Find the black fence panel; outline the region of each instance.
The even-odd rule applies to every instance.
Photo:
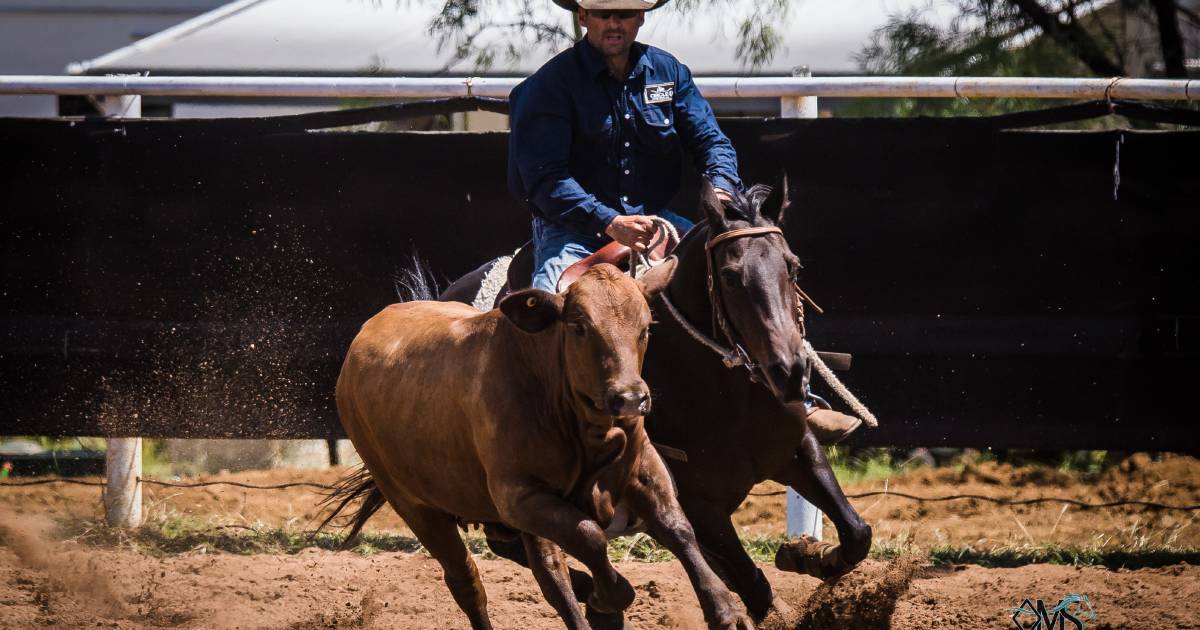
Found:
[[[395,299],[394,277],[416,252],[444,279],[451,279],[528,239],[528,216],[504,191],[506,134],[298,132],[246,121],[37,121],[0,119],[0,239],[4,239],[0,318],[0,434],[208,437],[340,437],[332,402],[333,384],[345,349],[361,322]],[[846,381],[879,416],[883,426],[856,434],[857,444],[1200,451],[1186,403],[1188,388],[1200,375],[1200,295],[1193,271],[1197,266],[1200,133],[1190,132],[1042,132],[1005,130],[989,119],[885,120],[724,120],[748,181],[770,181],[785,167],[794,193],[785,231],[805,265],[802,284],[828,312],[809,324],[814,345],[856,356]],[[694,216],[694,175],[672,205]]]

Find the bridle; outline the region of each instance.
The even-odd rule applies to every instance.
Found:
[[[741,365],[747,369],[751,381],[761,382],[761,367],[753,362],[731,322],[726,311],[724,297],[714,271],[716,267],[715,257],[717,246],[736,239],[777,234],[783,237],[783,230],[776,226],[737,228],[723,232],[709,238],[705,244],[705,252],[707,279],[707,289],[712,307],[712,337],[702,333],[677,310],[664,291],[659,295],[671,314],[692,337],[721,356],[723,364],[730,369]],[[806,336],[804,303],[808,303],[819,313],[824,312],[796,283],[792,282],[797,299],[795,316],[802,337]],[[723,336],[728,345],[720,344],[713,337]]]

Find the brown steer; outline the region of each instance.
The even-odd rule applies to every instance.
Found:
[[[589,568],[596,583],[588,607],[602,614],[618,614],[632,603],[635,591],[608,561],[605,528],[622,507],[644,522],[647,532],[682,560],[711,627],[747,629],[751,625],[743,607],[706,564],[676,498],[666,468],[645,435],[642,415],[650,409],[649,391],[640,374],[651,318],[646,300],[664,287],[676,264],[672,258],[635,283],[610,265],[595,266],[560,295],[532,289],[511,294],[496,311],[482,312],[463,304],[420,301],[391,305],[367,322],[350,346],[337,385],[337,407],[344,426],[379,489],[444,570],[444,580],[474,628],[490,628],[485,594],[475,565],[455,527],[463,523],[483,523],[519,531],[543,594],[571,629],[590,627],[571,592],[564,550]]]

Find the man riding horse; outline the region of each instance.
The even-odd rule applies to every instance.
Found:
[[[667,220],[683,234],[693,223],[665,208],[680,186],[680,152],[685,149],[694,157],[696,168],[711,182],[719,200],[729,202],[734,191],[742,191],[734,148],[717,123],[713,111],[694,84],[689,69],[666,51],[634,41],[648,11],[658,8],[670,0],[554,0],[562,8],[573,11],[587,35],[573,47],[554,57],[512,91],[508,178],[509,191],[531,209],[534,259],[533,287],[555,292],[564,270],[613,241],[640,253],[649,247],[659,229],[649,214]],[[807,422],[823,443],[834,443],[849,434],[861,423],[858,419],[805,402],[810,411]]]

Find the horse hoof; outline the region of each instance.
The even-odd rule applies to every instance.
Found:
[[[592,630],[634,630],[634,626],[625,620],[622,612],[612,613],[602,613],[595,609],[589,604],[586,611],[585,618]]]
[[[635,590],[625,577],[617,573],[617,579],[614,584],[602,587],[602,583],[598,581],[593,582],[593,592],[588,596],[587,603],[588,608],[602,614],[618,614],[628,608],[634,601],[636,594]]]
[[[798,540],[781,545],[775,557],[775,565],[779,570],[805,574],[824,580],[836,579],[852,570],[853,566],[844,561],[841,553],[840,546],[818,540],[808,536],[801,536]]]

